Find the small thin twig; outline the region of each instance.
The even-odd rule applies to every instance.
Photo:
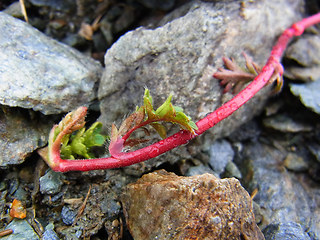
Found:
[[[0,237],[3,237],[9,235],[13,233],[13,230],[11,229],[5,229],[7,230],[0,231]]]
[[[21,8],[22,13],[26,22],[29,23],[28,17],[27,14],[25,5],[24,0],[19,0],[19,1]]]
[[[77,215],[72,225],[73,226],[74,226],[80,217],[83,213],[86,206],[87,202],[88,199],[91,191],[92,186],[90,185],[86,196],[81,206],[78,211]]]

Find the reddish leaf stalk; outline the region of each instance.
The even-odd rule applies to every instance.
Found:
[[[240,92],[232,99],[213,112],[197,122],[196,124],[198,128],[194,135],[185,130],[182,130],[177,133],[151,145],[135,151],[126,153],[119,153],[114,157],[96,159],[64,160],[60,158],[60,146],[55,145],[52,153],[54,156],[54,166],[52,166],[53,170],[62,172],[71,171],[87,171],[91,170],[117,168],[127,166],[147,160],[155,157],[170,150],[186,143],[195,137],[203,133],[230,115],[238,109],[258,92],[262,88],[267,84],[269,80],[274,74],[278,74],[282,75],[283,71],[283,66],[279,63],[283,53],[289,41],[292,37],[301,35],[305,29],[320,22],[320,13],[304,19],[292,25],[291,27],[284,31],[273,48],[265,66],[263,68],[258,76],[244,89]],[[120,141],[124,142],[122,138]]]

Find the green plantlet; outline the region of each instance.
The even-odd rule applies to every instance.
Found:
[[[131,139],[126,142],[131,133],[137,129],[149,124],[154,128],[161,138],[166,138],[166,128],[161,124],[164,122],[170,122],[174,124],[178,124],[181,128],[186,130],[194,134],[197,127],[195,123],[184,113],[182,108],[175,106],[171,103],[172,95],[170,95],[162,105],[155,110],[154,109],[152,104],[153,100],[148,89],[145,89],[143,101],[144,105],[136,108],[136,111],[127,118],[123,122],[118,130],[115,125],[112,126],[111,137],[111,143],[114,143],[118,141],[118,146],[122,137],[124,145],[136,145],[133,143],[141,143],[141,140],[137,139]]]

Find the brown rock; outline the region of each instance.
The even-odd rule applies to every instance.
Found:
[[[183,177],[161,170],[145,175],[135,183],[129,184],[126,189],[122,197],[122,201],[127,224],[132,235],[135,240],[144,239],[217,239],[264,239],[260,230],[256,224],[252,209],[252,201],[249,195],[240,184],[239,181],[233,178],[225,179],[219,179],[210,174],[206,174],[189,177]]]

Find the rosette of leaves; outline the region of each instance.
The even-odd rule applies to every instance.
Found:
[[[68,134],[64,136],[62,140],[61,151],[61,159],[77,159],[76,155],[86,158],[93,158],[95,157],[92,151],[92,147],[98,147],[102,146],[107,138],[107,136],[100,134],[102,127],[102,123],[96,122],[90,126],[87,130],[84,126],[72,134]]]

